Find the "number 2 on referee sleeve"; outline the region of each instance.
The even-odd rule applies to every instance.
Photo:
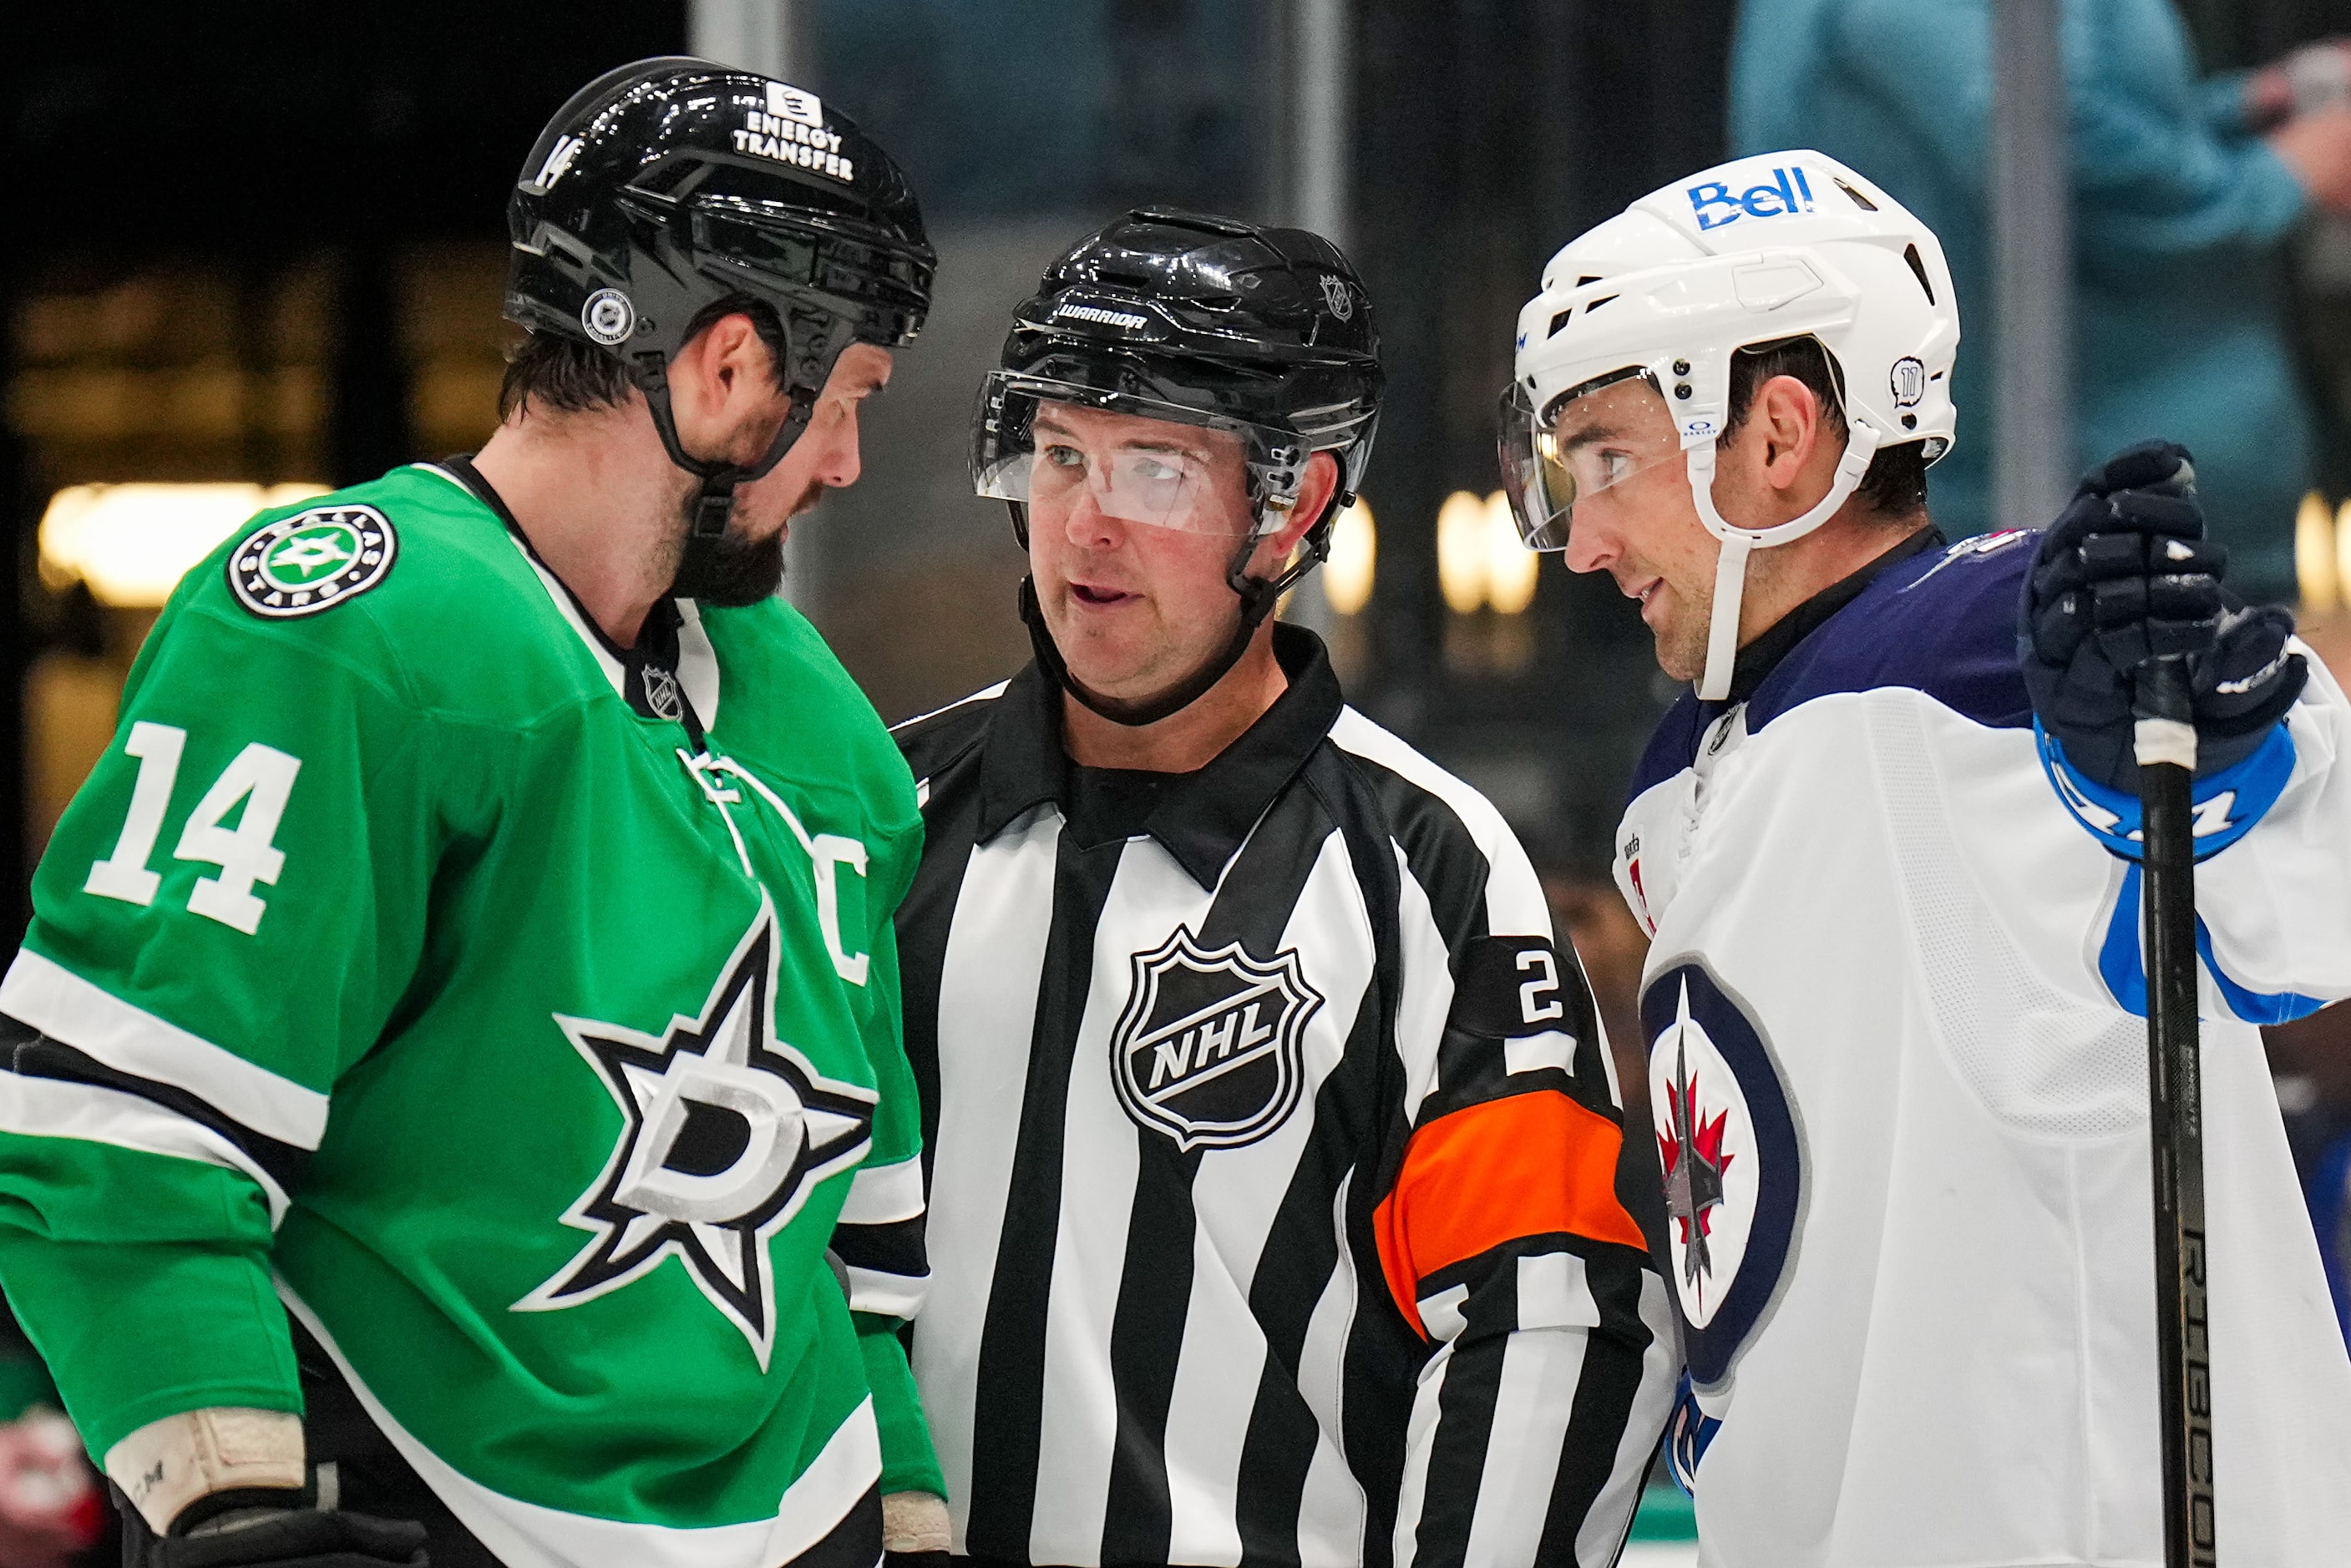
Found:
[[[255,742],[238,753],[195,805],[174,850],[174,857],[219,866],[218,875],[198,878],[189,892],[188,909],[249,934],[256,933],[267,905],[251,891],[256,882],[275,886],[286,857],[272,843],[302,763],[298,758]],[[132,725],[124,751],[141,761],[125,821],[112,853],[91,865],[83,890],[141,906],[152,904],[160,886],[160,875],[148,867],[169,806],[186,738],[183,728],[141,721]],[[234,829],[221,825],[242,800],[244,808]]]
[[[1547,1021],[1563,1019],[1565,1011],[1559,994],[1559,979],[1555,958],[1551,951],[1538,947],[1520,950],[1515,961],[1516,967],[1521,973],[1541,969],[1538,978],[1522,982],[1519,988],[1523,1023],[1531,1025]],[[1546,1002],[1538,1000],[1547,993],[1551,999]]]

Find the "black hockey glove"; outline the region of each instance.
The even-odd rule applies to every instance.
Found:
[[[2040,541],[2020,607],[2022,671],[2037,717],[2075,770],[2116,791],[2137,794],[2131,675],[2149,658],[2188,655],[2200,777],[2217,774],[2253,754],[2298,697],[2309,672],[2302,657],[2285,650],[2293,617],[2282,608],[2227,609],[2220,589],[2227,551],[2206,538],[2189,452],[2174,442],[2148,441],[2128,448],[2084,478],[2071,504]]]
[[[123,1504],[125,1568],[429,1568],[424,1525],[416,1522],[306,1508],[250,1508],[222,1514],[195,1526],[203,1532],[156,1537],[137,1509]]]

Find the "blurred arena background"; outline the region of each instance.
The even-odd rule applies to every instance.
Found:
[[[1614,587],[1520,552],[1494,493],[1493,401],[1507,375],[1513,317],[1552,249],[1647,190],[1724,157],[1734,0],[424,0],[362,8],[252,0],[205,8],[124,0],[103,7],[16,9],[1,62],[12,213],[0,255],[0,502],[9,528],[0,667],[0,892],[12,950],[30,872],[56,817],[111,737],[120,681],[176,573],[281,486],[330,487],[478,444],[491,428],[508,328],[499,318],[506,192],[538,127],[580,82],[630,57],[691,50],[785,75],[847,109],[910,171],[941,255],[936,312],[865,425],[865,479],[795,529],[787,592],[827,635],[887,721],[924,711],[1010,673],[1028,654],[1012,607],[1021,567],[1000,505],[972,496],[965,462],[971,401],[1010,309],[1064,244],[1124,207],[1156,202],[1322,228],[1358,259],[1378,311],[1393,386],[1360,512],[1335,563],[1287,608],[1327,636],[1354,702],[1486,790],[1525,836],[1606,1002],[1630,1100],[1626,1193],[1656,1214],[1632,1002],[1644,941],[1605,878],[1609,843],[1632,763],[1674,690],[1655,669],[1646,631]],[[2299,372],[2320,422],[2319,489],[2277,532],[2299,542],[2305,632],[2346,676],[2351,671],[2351,221],[2309,220],[2283,254]],[[2351,1126],[2351,1027],[2341,1007],[2273,1035],[2281,1103],[2306,1163]],[[2254,66],[2351,26],[2344,0],[2179,0],[2204,71]],[[1989,437],[1990,410],[1962,409],[1962,441]]]

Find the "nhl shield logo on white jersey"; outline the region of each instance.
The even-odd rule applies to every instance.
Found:
[[[1181,1149],[1237,1147],[1266,1137],[1289,1116],[1301,1096],[1303,1031],[1324,999],[1305,981],[1294,949],[1263,963],[1251,958],[1238,940],[1213,951],[1204,950],[1188,929],[1180,928],[1161,948],[1133,957],[1133,986],[1111,1040],[1113,1076],[1120,1100],[1136,1123],[1171,1137]]]

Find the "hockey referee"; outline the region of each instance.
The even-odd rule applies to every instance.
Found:
[[[132,1568],[526,1564],[533,1568],[870,1568],[883,1551],[883,1491],[938,1488],[894,1326],[920,1295],[922,1261],[894,1239],[920,1212],[916,1108],[899,1037],[892,909],[914,869],[920,826],[910,779],[872,710],[807,623],[775,597],[788,519],[858,473],[857,415],[926,312],[933,260],[914,200],[890,159],[836,110],[797,88],[694,59],[628,66],[584,88],[541,133],[512,194],[509,314],[530,331],[507,373],[502,424],[475,459],[412,466],[296,509],[264,514],[184,579],[148,639],[125,691],[120,735],[57,826],[35,883],[36,919],[0,989],[0,1280],[126,1505]]]
[[[1025,1564],[1608,1564],[1616,1556],[1671,1396],[1665,1294],[1612,1185],[1622,1134],[1608,1054],[1573,951],[1558,947],[1531,863],[1491,804],[1348,707],[1317,639],[1269,618],[1279,595],[1320,559],[1332,518],[1361,483],[1384,386],[1369,303],[1351,265],[1314,234],[1147,210],[1080,241],[1020,308],[976,420],[973,467],[980,493],[1007,500],[1031,570],[1021,600],[1036,658],[1008,683],[897,731],[925,802],[926,850],[899,921],[909,1055],[921,1085],[931,1182],[932,1296],[914,1335],[914,1364],[946,1480],[958,1554]]]

